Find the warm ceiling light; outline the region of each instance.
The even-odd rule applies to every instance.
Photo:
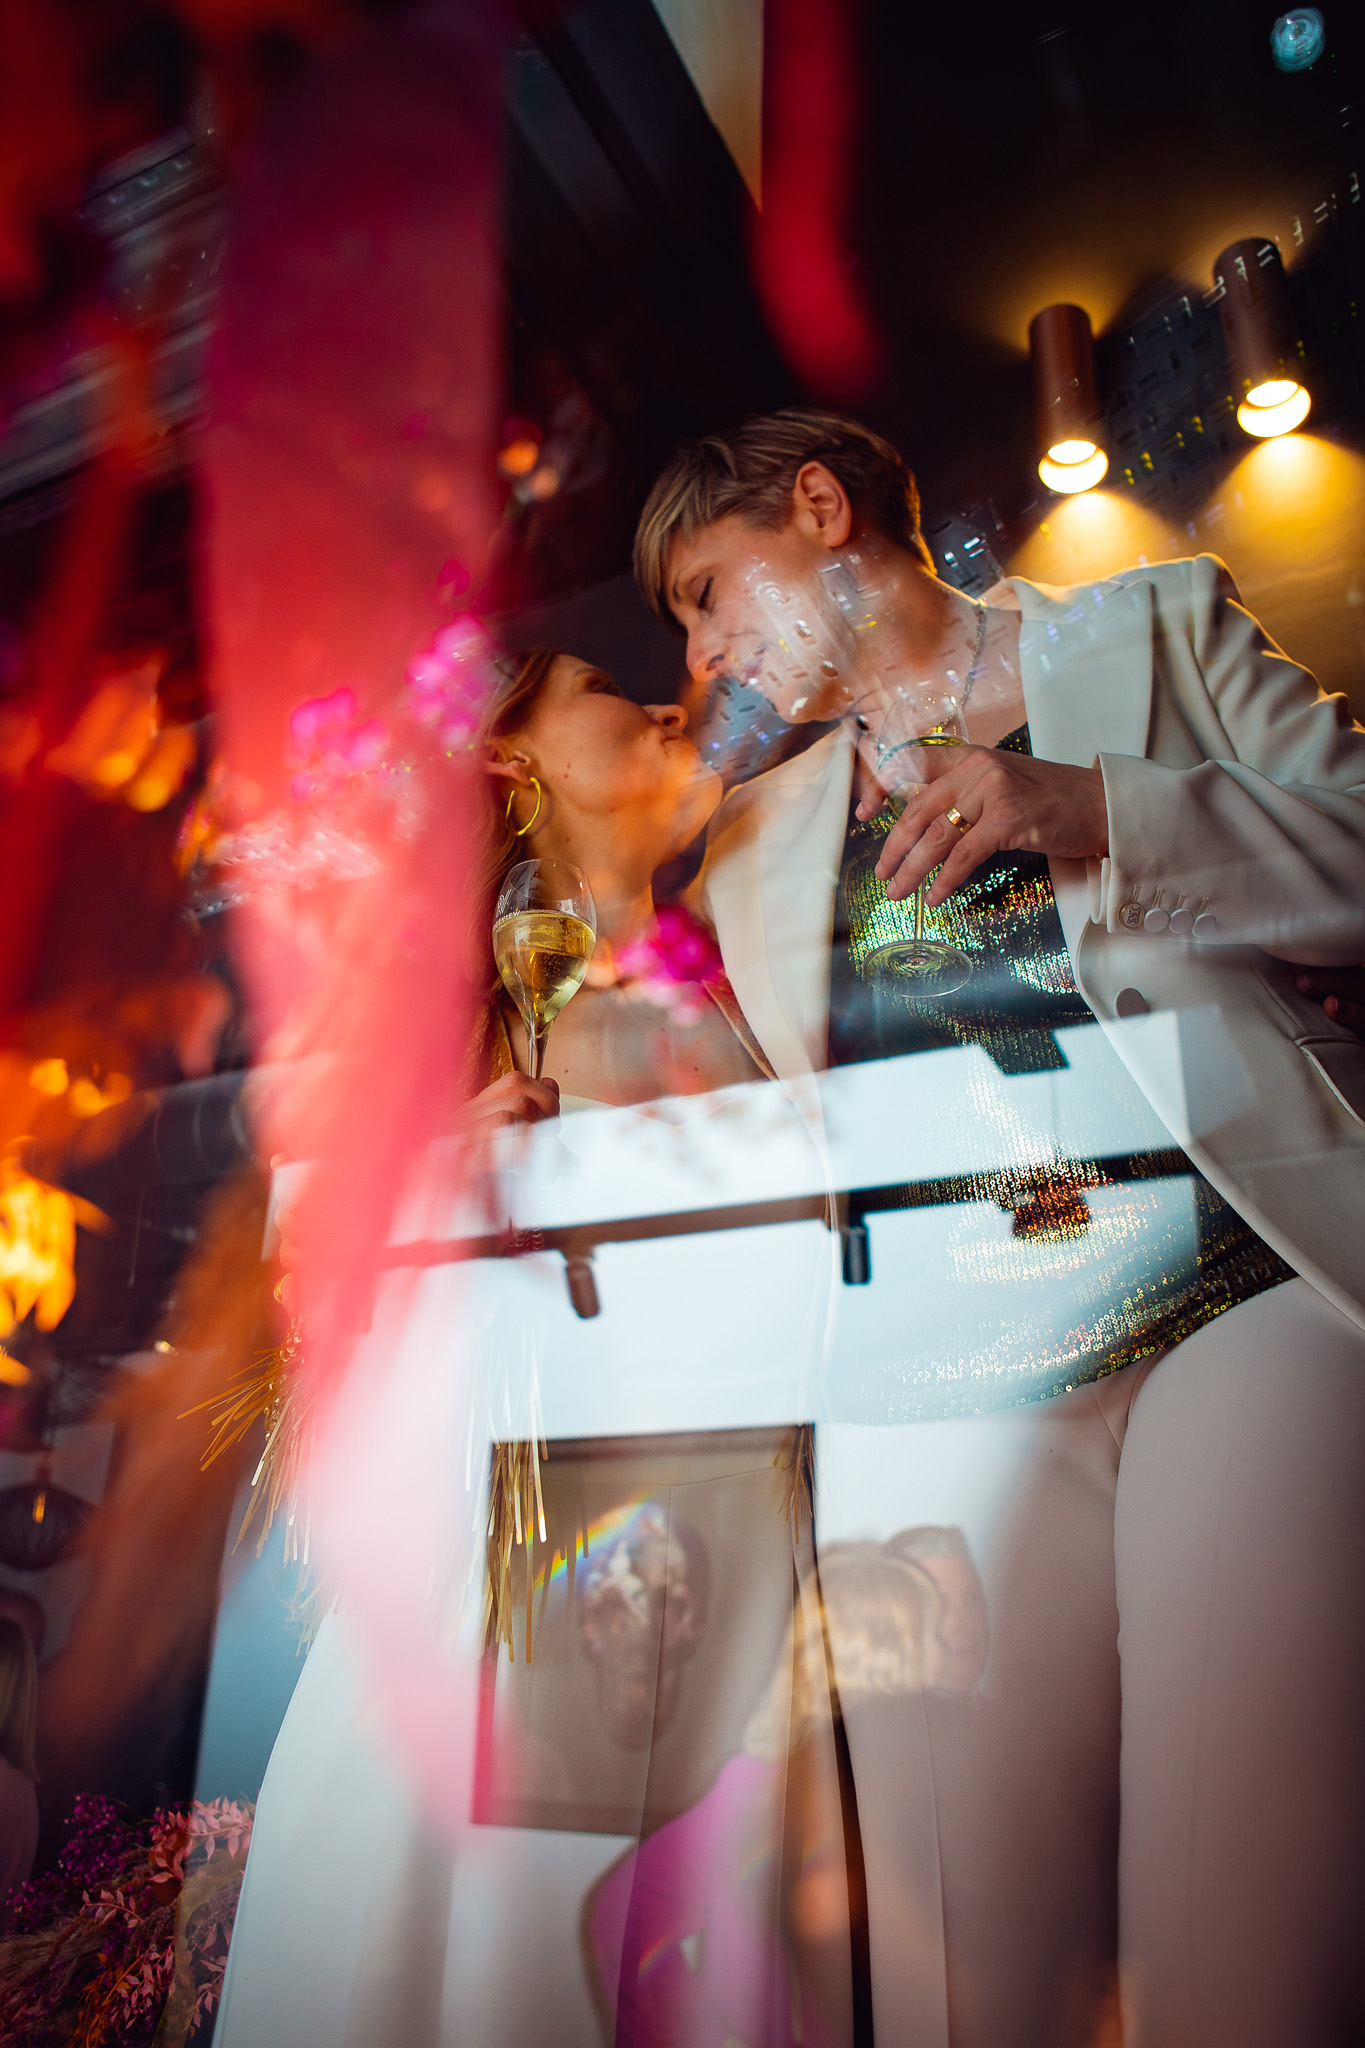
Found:
[[[1311,402],[1309,392],[1301,385],[1286,386],[1281,384],[1275,387],[1263,386],[1261,390],[1273,388],[1287,390],[1289,395],[1274,403],[1267,403],[1252,394],[1237,409],[1238,424],[1251,436],[1264,439],[1273,438],[1292,431],[1303,423],[1310,409]]]
[[[1312,400],[1297,375],[1300,356],[1280,254],[1274,243],[1250,237],[1227,247],[1215,262],[1214,274],[1239,424],[1253,438],[1271,438],[1294,430],[1307,416]]]
[[[1096,389],[1093,336],[1088,315],[1076,305],[1058,304],[1040,310],[1029,326],[1029,341],[1034,383],[1039,475],[1048,488],[1061,494],[1089,490],[1104,477],[1109,463],[1096,434],[1099,407]]]
[[[1107,472],[1108,458],[1104,450],[1091,446],[1088,456],[1079,461],[1060,462],[1054,459],[1058,451],[1054,449],[1039,461],[1039,475],[1051,491],[1063,494],[1072,494],[1089,490],[1101,481]]]

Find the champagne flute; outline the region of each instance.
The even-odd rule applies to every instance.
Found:
[[[914,893],[914,938],[897,939],[871,949],[865,957],[864,969],[872,978],[891,983],[901,994],[914,999],[934,999],[960,990],[971,977],[973,964],[969,954],[947,941],[924,936],[926,876]],[[956,747],[969,743],[961,704],[952,692],[917,692],[904,699],[918,729],[892,744],[877,740],[877,772],[882,773],[892,756],[914,747]]]
[[[570,862],[554,859],[531,859],[515,865],[506,876],[497,901],[492,932],[494,958],[502,980],[521,1014],[527,1032],[528,1064],[533,1078],[541,1079],[549,1031],[555,1019],[581,985],[596,942],[596,910],[586,875]]]

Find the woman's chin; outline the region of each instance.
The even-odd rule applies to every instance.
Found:
[[[688,793],[692,805],[698,813],[699,825],[706,823],[718,808],[724,794],[724,786],[720,772],[712,765],[704,762],[698,757]]]
[[[687,782],[680,793],[677,810],[677,824],[671,858],[687,847],[706,826],[719,806],[724,793],[721,776],[715,768],[703,762],[698,755]]]

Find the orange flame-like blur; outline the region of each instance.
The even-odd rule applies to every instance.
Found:
[[[162,809],[181,788],[195,760],[195,736],[186,725],[162,726],[155,691],[163,663],[153,658],[128,675],[105,682],[95,692],[66,738],[46,755],[46,766],[98,796],[119,796],[135,810],[150,812]]]
[[[75,1293],[74,1263],[76,1207],[71,1196],[18,1170],[11,1160],[0,1161],[0,1337],[6,1336],[32,1312],[39,1330],[52,1330],[66,1313]]]

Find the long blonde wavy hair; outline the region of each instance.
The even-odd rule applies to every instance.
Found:
[[[519,860],[530,857],[525,839],[517,837],[507,811],[509,785],[499,778],[481,773],[474,868],[475,956],[472,967],[475,988],[489,1001],[497,992],[498,977],[492,954],[491,929],[497,896],[508,871]],[[563,649],[543,647],[509,659],[502,668],[503,679],[487,704],[475,738],[477,757],[482,763],[491,742],[518,730],[530,715]]]

